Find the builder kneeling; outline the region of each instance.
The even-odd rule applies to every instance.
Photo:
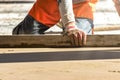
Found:
[[[44,32],[48,29],[53,26],[60,21],[61,18],[63,26],[63,28],[62,26],[64,35],[66,35],[70,37],[73,46],[84,46],[86,43],[87,34],[93,34],[93,26],[94,28],[93,21],[93,10],[94,6],[97,1],[98,0],[37,0],[34,4],[32,8],[31,9],[28,14],[23,21],[16,26],[13,31],[13,35],[26,34],[31,34],[35,35],[44,34]],[[45,4],[48,3],[47,5]]]

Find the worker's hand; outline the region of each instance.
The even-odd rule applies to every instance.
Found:
[[[87,37],[85,33],[81,30],[80,30],[74,26],[69,26],[69,28],[68,26],[66,30],[65,28],[65,34],[66,32],[67,36],[69,36],[71,40],[72,46],[76,47],[80,47],[85,45],[86,43],[86,39]]]

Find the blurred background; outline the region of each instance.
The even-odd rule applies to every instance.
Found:
[[[36,0],[0,0],[0,35],[11,35],[12,33],[13,28],[20,22],[22,21],[27,14],[30,9],[35,1]],[[120,34],[120,17],[117,12],[115,8],[114,3],[113,4],[112,0],[99,0],[99,1],[96,6],[96,11],[94,13],[94,18],[95,30],[95,34],[100,35],[107,34],[107,35],[111,34],[115,35],[113,34]],[[51,28],[46,32],[60,32],[63,30],[56,26],[55,26]]]

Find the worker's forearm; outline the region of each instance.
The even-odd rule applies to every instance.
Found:
[[[120,5],[120,0],[113,0],[114,3],[118,5]]]
[[[69,25],[70,22],[70,25],[72,21],[72,25],[75,25],[75,20],[73,10],[73,5],[72,0],[59,0],[59,8],[61,16],[62,21],[64,26]]]
[[[90,1],[88,0],[58,0],[59,4],[59,9],[62,21],[64,26],[75,26],[75,19],[73,11],[73,4],[76,4],[81,2]]]
[[[113,1],[115,5],[115,7],[120,17],[120,0],[113,0]]]

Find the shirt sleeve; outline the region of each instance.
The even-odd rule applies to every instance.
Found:
[[[74,22],[73,21],[75,22],[75,19],[73,11],[73,4],[72,0],[60,0],[59,3],[59,9],[61,17],[62,22],[65,27],[65,23],[66,24],[70,22]]]

